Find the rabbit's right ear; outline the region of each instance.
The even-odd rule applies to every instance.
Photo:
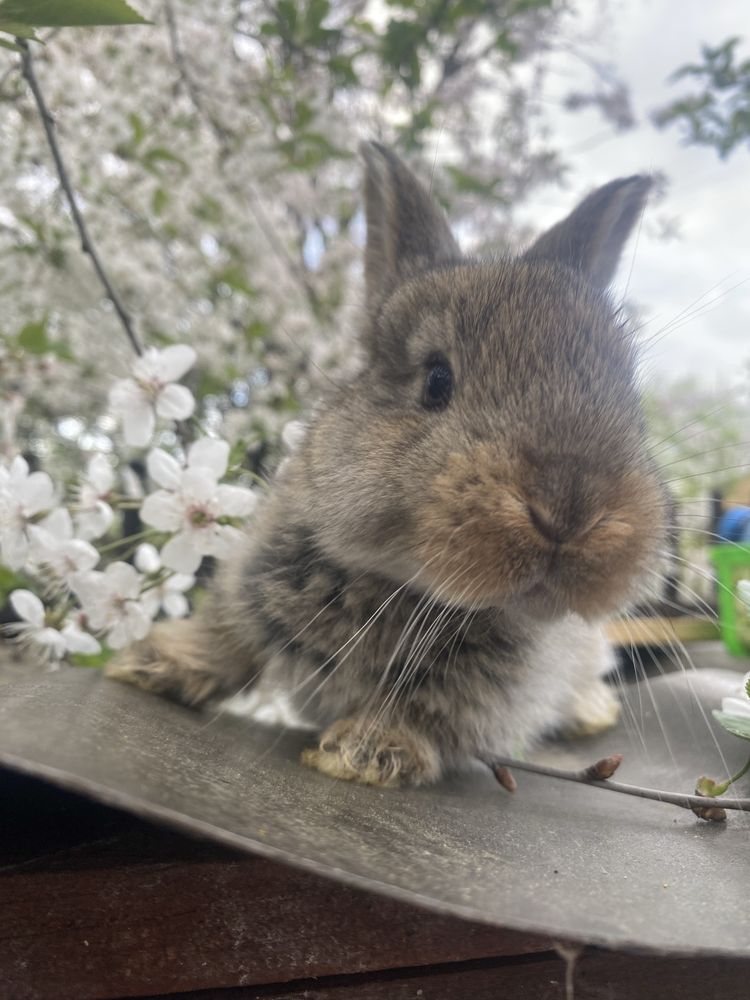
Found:
[[[528,260],[551,260],[565,265],[581,272],[597,287],[606,288],[613,279],[624,245],[642,214],[653,181],[649,176],[636,175],[615,180],[597,189],[581,202],[572,213],[541,236],[523,256]]]
[[[459,258],[461,254],[442,213],[428,193],[412,173],[396,155],[379,143],[367,142],[359,147],[366,163],[365,184],[365,200],[367,231],[365,258],[367,308],[372,314],[383,299],[402,280],[432,264]]]

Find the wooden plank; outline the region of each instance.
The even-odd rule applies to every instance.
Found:
[[[704,1000],[747,1000],[750,962],[737,960],[653,958],[593,951],[580,957],[572,968],[572,993],[566,993],[566,965],[554,953],[438,968],[402,970],[380,976],[340,977],[323,982],[306,981],[274,989],[211,990],[196,994],[177,994],[169,1000],[346,1000],[350,998],[358,1000],[566,1000],[570,995],[576,1000]]]
[[[640,646],[668,646],[675,642],[689,642],[710,640],[719,638],[718,624],[711,619],[698,617],[679,616],[674,618],[656,617],[638,617],[625,620],[619,619],[607,624],[606,629],[608,637],[613,643],[627,647],[631,645]]]
[[[540,939],[439,916],[258,858],[249,857],[163,831],[78,799],[67,817],[49,807],[49,796],[64,802],[72,797],[27,780],[15,779],[17,810],[6,781],[0,842],[0,977],[2,1000],[89,1000],[282,982],[304,978],[543,950],[550,945]],[[17,835],[7,821],[15,815]],[[25,807],[18,799],[25,786]]]

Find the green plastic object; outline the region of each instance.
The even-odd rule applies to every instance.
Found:
[[[711,548],[711,558],[716,570],[719,619],[721,637],[727,648],[733,655],[746,656],[750,654],[750,609],[737,593],[737,585],[740,580],[750,579],[750,545],[728,544],[719,544]]]

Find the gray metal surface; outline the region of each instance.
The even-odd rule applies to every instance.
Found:
[[[516,929],[612,947],[687,954],[712,953],[750,957],[750,814],[731,813],[727,825],[703,823],[684,810],[517,771],[518,791],[510,796],[481,770],[428,789],[381,790],[332,781],[299,765],[299,751],[310,742],[310,734],[273,731],[227,715],[214,720],[106,680],[94,672],[69,670],[0,686],[0,763],[171,826],[437,910]],[[591,740],[546,746],[537,757],[560,766],[580,766],[613,751],[627,754],[618,779],[689,792],[699,774],[719,775],[742,762],[745,747],[705,719],[722,694],[737,684],[737,674],[707,670],[694,673],[691,685],[678,673],[650,681],[649,690],[631,691],[623,722],[616,730]]]

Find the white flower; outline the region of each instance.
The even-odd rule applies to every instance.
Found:
[[[14,610],[22,620],[20,623],[12,623],[8,628],[20,637],[40,645],[46,658],[57,661],[67,653],[81,653],[91,655],[99,652],[101,648],[97,640],[72,621],[67,621],[61,630],[47,625],[44,606],[39,598],[29,590],[14,590],[10,596],[10,602]]]
[[[197,570],[204,555],[221,559],[228,555],[241,537],[240,530],[219,520],[223,518],[244,518],[251,512],[257,500],[255,493],[243,487],[218,484],[226,471],[229,453],[229,443],[219,439],[201,438],[190,447],[187,457],[187,467],[183,469],[177,461],[161,449],[153,449],[148,455],[147,466],[151,478],[162,488],[146,497],[140,512],[142,521],[162,531],[177,532],[162,549],[161,556],[164,565],[181,573],[192,574]]]
[[[161,608],[171,618],[185,617],[189,611],[189,605],[185,593],[195,585],[195,576],[173,572],[160,584],[147,588],[142,597],[154,618]],[[156,574],[163,567],[157,548],[148,543],[142,543],[136,551],[134,561],[138,570],[145,574]]]
[[[737,717],[741,717],[750,718],[750,671],[744,677],[741,686],[734,695],[723,698],[721,711],[725,714]]]
[[[93,630],[105,632],[108,646],[113,649],[120,649],[132,641],[144,638],[151,628],[151,608],[141,596],[142,576],[133,566],[123,562],[114,562],[109,565],[104,572],[94,571],[78,575],[73,582],[73,587],[81,602],[88,622]]]
[[[30,560],[50,568],[62,581],[69,582],[74,574],[91,570],[96,566],[100,558],[98,551],[88,542],[73,537],[73,525],[69,512],[64,508],[58,508],[36,525],[31,525],[28,529],[28,535],[31,543]]]
[[[163,349],[149,348],[133,364],[131,378],[117,380],[110,390],[109,401],[112,412],[122,420],[126,443],[135,446],[144,446],[148,444],[153,434],[157,415],[165,419],[182,420],[190,417],[194,410],[195,402],[193,395],[186,387],[175,384],[195,363],[197,353],[188,345],[175,345]]]
[[[296,452],[307,434],[307,425],[301,421],[297,420],[293,420],[285,424],[281,432],[281,439],[284,446],[288,452],[292,453]]]
[[[104,455],[99,454],[92,457],[88,464],[86,472],[80,484],[78,500],[78,510],[75,517],[77,530],[79,537],[86,540],[91,540],[99,538],[106,533],[113,519],[113,512],[106,500],[113,488],[115,480],[114,471]]]
[[[45,472],[29,472],[28,463],[20,456],[16,456],[8,467],[0,465],[0,560],[11,569],[19,569],[24,566],[29,556],[30,543],[29,528],[39,515],[51,510],[55,501],[55,493],[52,481]]]

